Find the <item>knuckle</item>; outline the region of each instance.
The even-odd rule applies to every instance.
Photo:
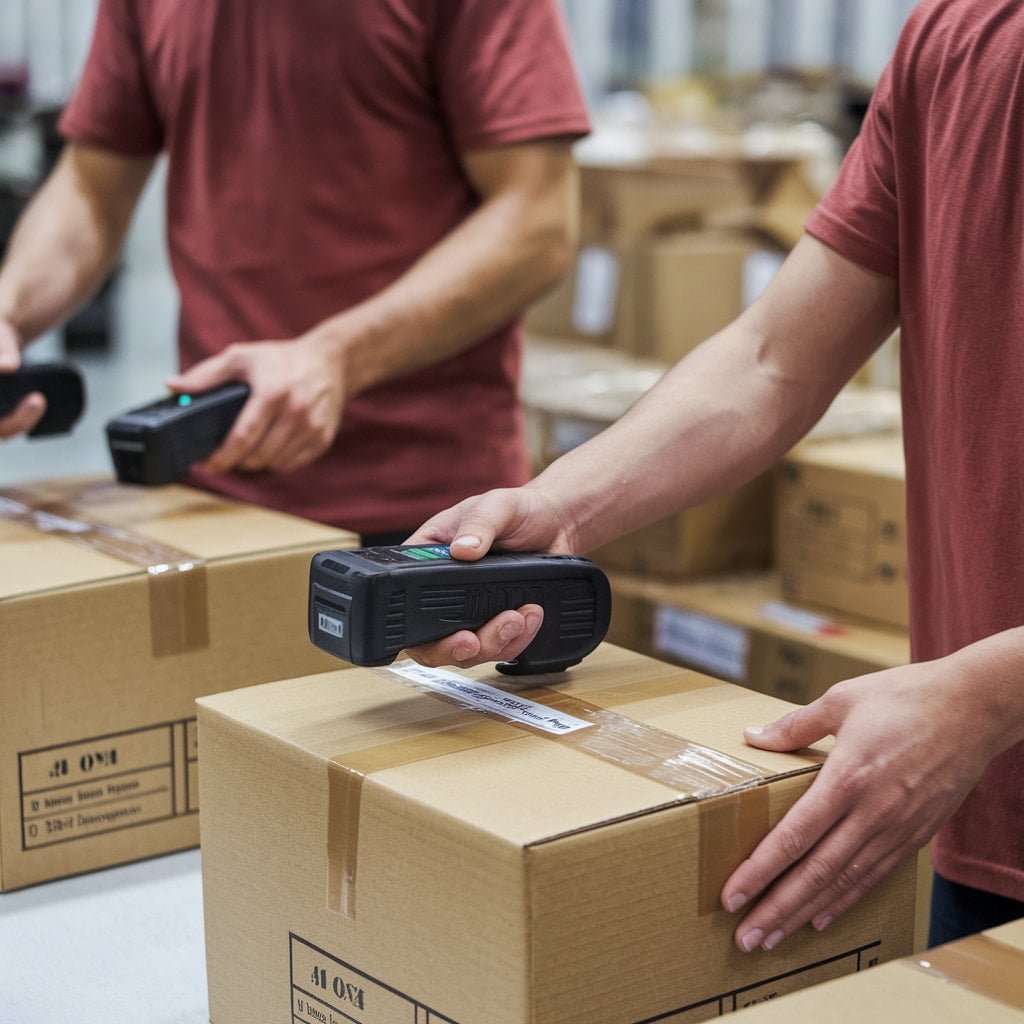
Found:
[[[835,867],[828,859],[819,855],[812,854],[805,858],[802,865],[802,871],[809,884],[814,891],[822,891],[836,884],[837,878]]]
[[[805,855],[810,845],[809,839],[806,832],[800,825],[790,824],[780,831],[778,838],[783,855],[791,862],[795,862]]]

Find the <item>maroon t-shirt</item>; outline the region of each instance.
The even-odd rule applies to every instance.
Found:
[[[132,155],[169,153],[167,221],[172,268],[181,293],[180,360],[186,368],[235,341],[291,338],[388,286],[480,203],[460,164],[460,152],[546,137],[584,133],[589,125],[557,0],[300,0],[102,0],[92,47],[82,78],[59,124],[68,140]],[[521,344],[519,322],[507,325],[456,357],[363,393],[349,401],[336,443],[319,461],[294,473],[202,478],[201,483],[228,494],[362,532],[409,528],[473,492],[524,482],[528,468],[516,396]]]
[[[912,650],[916,661],[941,657],[986,636],[1024,624],[1024,257],[1024,89],[1024,5],[1017,0],[925,0],[912,13],[891,63],[880,82],[860,137],[847,157],[838,180],[808,222],[808,232],[861,265],[898,278],[901,310],[901,366],[906,448]],[[933,859],[939,873],[954,881],[1024,901],[1024,744],[1001,755],[934,842]]]

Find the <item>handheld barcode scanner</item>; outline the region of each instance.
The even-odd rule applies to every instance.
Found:
[[[0,375],[0,416],[5,416],[14,410],[24,397],[34,392],[40,392],[46,397],[47,406],[44,415],[27,436],[33,438],[68,433],[82,414],[85,401],[84,382],[78,370],[66,364],[46,363],[25,363],[14,373]]]
[[[498,664],[498,669],[507,674],[558,672],[578,663],[598,646],[608,629],[611,607],[610,584],[601,569],[590,560],[577,556],[528,553],[491,553],[474,562],[454,560],[444,545],[405,545],[321,552],[312,559],[308,608],[310,637],[315,646],[343,660],[362,666],[390,665],[401,650],[440,639],[462,629],[476,629],[502,611],[535,602],[544,608],[544,619],[538,635],[515,661]]]
[[[180,479],[193,464],[206,458],[220,446],[249,395],[248,385],[238,382],[232,382],[205,392],[172,395],[129,411],[108,422],[106,428],[108,443],[118,481],[153,486],[167,484]]]

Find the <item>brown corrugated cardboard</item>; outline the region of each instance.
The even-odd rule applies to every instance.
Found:
[[[629,1024],[642,1021],[696,1021],[909,952],[912,943],[914,866],[909,861],[823,934],[806,927],[772,953],[740,954],[731,942],[736,920],[717,906],[724,879],[813,780],[821,755],[760,752],[743,744],[742,725],[771,719],[788,704],[606,645],[567,674],[514,681],[486,667],[455,673],[402,665],[420,684],[389,670],[349,670],[206,697],[199,701],[204,890],[211,1021],[232,1024],[280,1017],[289,1000],[293,1021],[356,1020],[368,1024],[441,1021],[471,1024]],[[459,703],[429,691],[426,686],[457,687]]]
[[[776,485],[775,544],[777,564],[782,573],[784,593],[792,601],[815,604],[901,626],[908,625],[904,459],[900,435],[799,445],[782,463]]]
[[[815,699],[836,682],[909,662],[909,640],[906,630],[880,626],[847,615],[823,614],[794,606],[783,599],[777,573],[754,573],[669,584],[623,574],[612,574],[613,612],[609,640],[802,705]]]
[[[649,235],[638,249],[636,280],[636,326],[631,339],[632,350],[645,357],[673,364],[735,319],[757,297],[780,266],[785,254],[776,242],[747,230],[693,230]]]
[[[187,847],[197,844],[197,750],[194,701],[197,695],[338,666],[309,643],[304,615],[309,560],[323,548],[354,546],[354,535],[180,486],[150,489],[120,485],[103,478],[38,483],[0,490],[0,631],[3,641],[0,690],[0,891]]]
[[[861,975],[844,978],[789,996],[777,1004],[750,1009],[742,1021],[757,1024],[825,1019],[836,1024],[862,1024],[867,1020],[879,1024],[1019,1024],[1024,1018],[1024,921],[1016,921],[917,955],[889,963]]]

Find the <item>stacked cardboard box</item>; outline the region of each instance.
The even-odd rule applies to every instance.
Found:
[[[309,561],[318,550],[355,545],[351,534],[179,486],[151,489],[119,485],[105,478],[46,482],[0,490],[0,634],[3,639],[0,685],[0,891],[196,845],[198,841],[198,751],[194,701],[196,696],[338,666],[308,642],[305,616]]]
[[[901,436],[889,435],[801,445],[782,462],[776,483],[775,552],[785,594],[790,600],[837,610],[905,628],[908,623],[904,460]]]
[[[788,997],[780,1003],[751,1009],[743,1019],[744,1024],[779,1024],[823,1018],[852,1022],[871,1021],[877,1024],[964,1024],[969,1021],[990,1024],[1017,1024],[1024,1019],[1024,921],[1019,920],[911,957],[900,959],[859,976],[839,979]]]
[[[846,615],[817,613],[785,601],[775,572],[764,572],[669,583],[623,574],[612,575],[613,617],[609,637],[613,642],[747,686],[752,689],[803,705],[815,699],[838,681],[908,663],[910,651],[906,630],[878,625]]]
[[[252,1022],[290,1001],[293,1021],[359,1020],[371,1024],[440,1020],[465,1024],[593,1024],[703,1020],[910,952],[913,932],[914,865],[905,863],[825,932],[804,928],[771,953],[739,954],[731,937],[738,920],[718,905],[722,882],[814,780],[822,753],[778,754],[745,747],[742,726],[769,719],[792,705],[607,645],[568,673],[516,682],[486,667],[455,673],[402,663],[385,670],[354,669],[236,691],[199,700],[204,891],[211,1020],[216,1024]]]

